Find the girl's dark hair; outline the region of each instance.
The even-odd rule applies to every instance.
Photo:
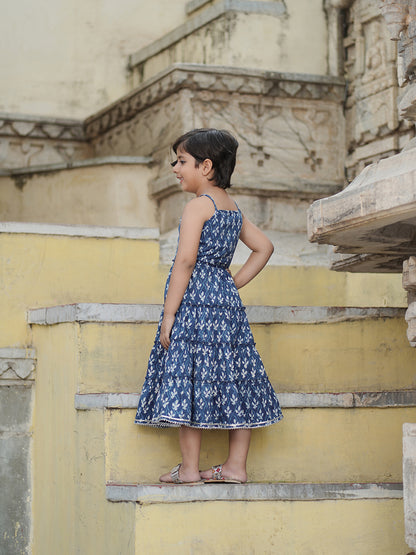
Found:
[[[230,180],[236,164],[236,153],[238,146],[238,142],[228,131],[209,128],[201,128],[192,130],[178,138],[171,147],[176,154],[180,148],[195,158],[196,162],[196,167],[206,159],[211,159],[214,173],[211,179],[219,187],[225,189],[231,186]]]

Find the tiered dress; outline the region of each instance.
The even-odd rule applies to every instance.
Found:
[[[159,323],[134,423],[158,427],[181,426],[210,429],[243,429],[261,427],[275,423],[283,418],[277,397],[270,383],[257,350],[242,302],[231,275],[227,272],[239,239],[242,223],[241,210],[218,210],[213,199],[207,195],[215,205],[215,213],[203,226],[195,266],[173,325],[169,349],[165,351],[160,342],[160,330],[163,311]],[[165,298],[168,289],[172,267],[165,286]]]

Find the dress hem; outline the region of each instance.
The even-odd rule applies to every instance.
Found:
[[[168,418],[168,417],[159,419],[154,421],[140,420],[135,419],[135,424],[159,428],[169,428],[185,426],[187,427],[201,429],[221,429],[225,430],[240,429],[251,429],[265,427],[279,422],[284,418],[281,413],[279,416],[267,421],[249,424],[250,423],[236,424],[232,424],[228,425],[220,423],[217,424],[213,423],[192,423],[188,421],[177,419]]]

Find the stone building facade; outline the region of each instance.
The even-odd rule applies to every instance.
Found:
[[[122,383],[100,357],[116,353],[120,343],[102,342],[103,329],[110,322],[131,366],[132,337],[123,334],[128,326],[154,323],[156,317],[146,304],[159,302],[155,288],[162,285],[163,266],[173,257],[177,223],[186,200],[170,170],[172,140],[190,128],[210,126],[230,129],[241,143],[232,193],[245,214],[264,229],[278,247],[262,290],[247,295],[256,304],[290,304],[281,298],[292,295],[294,307],[252,309],[253,318],[266,338],[276,324],[351,325],[363,325],[359,336],[379,337],[378,325],[391,320],[390,332],[400,326],[404,298],[395,280],[405,258],[404,285],[409,294],[409,341],[416,342],[413,152],[414,122],[414,9],[412,1],[318,0],[157,0],[147,4],[124,0],[111,4],[73,0],[71,14],[51,0],[23,18],[15,7],[0,24],[5,41],[3,78],[0,87],[0,209],[4,295],[0,303],[4,316],[0,337],[0,442],[6,461],[1,473],[6,495],[0,495],[4,553],[52,553],[62,538],[48,529],[65,530],[68,545],[79,551],[91,545],[94,503],[98,498],[102,546],[112,522],[122,523],[107,545],[127,553],[140,553],[140,532],[145,536],[141,497],[134,513],[124,497],[111,509],[103,493],[101,459],[117,460],[120,444],[109,448],[108,439],[132,402],[124,390],[134,384],[134,368],[128,373],[121,362]],[[318,414],[324,410],[354,411],[382,408],[413,411],[416,395],[411,375],[412,354],[398,353],[404,377],[377,376],[376,384],[350,383],[338,372],[330,338],[321,343],[317,342],[332,362],[309,382],[294,367],[299,389],[285,392],[288,410]],[[254,484],[247,501],[287,502],[359,499],[398,501],[401,487],[387,483],[388,469],[379,470],[377,484],[368,486],[370,474],[353,471],[345,479],[341,463],[329,469],[335,481],[364,482],[358,486],[329,484],[304,462],[296,479],[318,483],[278,489],[276,475],[258,472],[257,482],[271,482],[270,488]],[[408,544],[414,548],[413,427],[407,423],[405,444]],[[371,276],[358,281],[326,271],[332,257],[326,244],[338,245],[334,269],[352,272],[387,272],[374,287]],[[64,445],[50,423],[61,401],[64,408],[57,420],[71,439]],[[55,452],[81,470],[74,483],[65,482],[67,469]],[[318,424],[309,437],[336,457]],[[315,372],[307,364],[315,345],[306,332],[304,341],[305,372]],[[64,507],[55,510],[49,489],[49,472]],[[233,497],[238,515],[247,515],[244,494]],[[157,447],[144,437],[141,454],[146,461]],[[318,525],[299,534],[306,546],[310,533],[321,540]],[[373,351],[388,358],[390,348],[379,339]],[[337,537],[315,547],[333,554]],[[153,534],[161,522],[150,514],[144,518]],[[291,468],[278,476],[284,482],[297,473]],[[354,367],[354,345],[344,356]],[[173,530],[165,545],[179,545]],[[124,260],[128,260],[133,277],[125,276]],[[41,521],[43,509],[56,526]],[[55,342],[63,354],[48,351]],[[233,545],[225,533],[223,539],[231,552]],[[131,308],[133,302],[142,302],[145,309]],[[367,318],[372,332],[362,332]],[[383,515],[372,523],[376,532]],[[130,280],[141,283],[138,294]],[[391,42],[388,27],[392,28],[396,42]],[[73,374],[55,371],[60,365]],[[264,536],[275,534],[274,523]],[[161,502],[150,494],[150,505]],[[309,220],[310,245],[307,236],[307,209]],[[184,496],[178,502],[198,501]],[[366,360],[364,344],[359,360]],[[186,510],[176,518],[186,521]],[[357,308],[350,299],[361,299]]]
[[[335,197],[323,199],[314,203],[309,210],[309,235],[311,240],[334,245],[341,256],[334,264],[334,269],[346,269],[357,272],[398,272],[403,274],[402,284],[408,295],[406,318],[408,325],[407,336],[411,346],[416,347],[416,276],[415,272],[416,156],[414,133],[416,117],[416,6],[412,0],[382,0],[370,8],[367,3],[355,2],[349,12],[346,45],[346,65],[351,84],[347,102],[347,147],[352,154],[347,156],[347,168],[354,180],[347,188]],[[405,424],[403,431],[406,540],[409,546],[416,550],[416,453],[415,446],[416,424]],[[380,30],[382,25],[379,14],[375,17],[377,7],[383,15],[390,33],[391,42],[387,43]],[[356,153],[365,153],[357,166]]]

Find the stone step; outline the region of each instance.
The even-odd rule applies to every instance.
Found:
[[[105,483],[154,482],[160,473],[175,465],[179,459],[176,430],[154,430],[133,425],[134,409],[75,410],[74,399],[79,392],[81,330],[96,323],[64,322],[56,325],[32,325],[32,336],[37,358],[34,421],[36,436],[33,451],[33,469],[37,486],[33,504],[37,533],[35,551],[46,545],[50,553],[58,553],[60,548],[51,538],[50,529],[63,521],[70,523],[59,533],[59,542],[71,552],[76,549],[74,537],[85,553],[181,553],[199,549],[200,553],[221,552],[221,546],[227,546],[230,552],[269,553],[276,549],[283,553],[304,552],[312,547],[320,554],[348,553],[406,553],[403,530],[403,502],[401,498],[363,499],[335,499],[300,501],[235,501],[183,502],[176,504],[174,514],[170,503],[106,502]],[[256,482],[361,483],[375,484],[401,482],[401,427],[403,421],[414,421],[416,409],[411,407],[385,408],[286,408],[284,422],[263,430],[254,430],[249,463],[250,479]],[[221,461],[226,449],[226,434],[217,430],[204,433],[201,464],[206,465]],[[85,515],[82,520],[73,518],[74,514]],[[113,373],[118,374],[118,366],[113,366]],[[97,533],[91,535],[91,525]]]
[[[332,393],[411,390],[416,386],[414,372],[416,352],[406,342],[404,309],[380,308],[298,307],[271,307],[247,306],[247,312],[258,348],[269,376],[277,392]],[[82,303],[74,305],[29,310],[28,320],[32,325],[79,324],[79,374],[78,393],[119,393],[139,391],[143,382],[161,308],[161,305],[139,305]]]
[[[143,504],[175,503],[221,501],[245,501],[249,502],[264,501],[315,501],[338,500],[389,499],[403,499],[403,483],[257,483],[248,482],[244,484],[215,484],[187,485],[182,483],[181,487],[159,483],[155,484],[138,484],[106,483],[106,498],[112,502],[135,502]]]
[[[316,553],[320,555],[377,554],[407,553],[403,532],[403,507],[400,484],[251,484],[240,486],[215,485],[193,486],[145,486],[108,484],[106,498],[116,502],[117,506],[135,506],[135,518],[130,517],[131,535],[135,537],[135,553],[167,553],[177,555],[194,551],[203,554],[222,552],[225,545],[229,553],[241,553],[245,555],[256,553],[273,554]],[[156,527],[158,531],[157,535],[148,532]]]
[[[0,171],[0,181],[2,193],[2,202],[0,208],[0,222],[35,222],[39,223],[96,226],[115,226],[151,228],[157,227],[156,206],[148,197],[148,184],[154,173],[151,167],[151,157],[108,156],[64,163],[48,164]]]
[[[152,77],[176,62],[223,65],[228,66],[236,65],[248,68],[271,69],[276,68],[275,60],[280,58],[282,53],[282,45],[276,42],[270,51],[270,46],[265,50],[263,41],[258,38],[267,35],[268,32],[279,33],[278,29],[287,25],[287,11],[283,1],[278,0],[274,2],[246,2],[239,0],[223,0],[207,7],[191,17],[184,23],[154,42],[134,53],[129,58],[129,64],[132,74],[131,79],[133,87]],[[262,31],[257,35],[257,40],[241,42],[237,37],[252,35],[259,27]],[[305,67],[304,72],[314,73],[310,66]],[[320,68],[318,63],[315,73],[323,73]],[[289,67],[279,67],[280,71],[288,71]],[[216,40],[215,36],[221,36],[221,40]],[[294,71],[303,71],[299,68]]]

